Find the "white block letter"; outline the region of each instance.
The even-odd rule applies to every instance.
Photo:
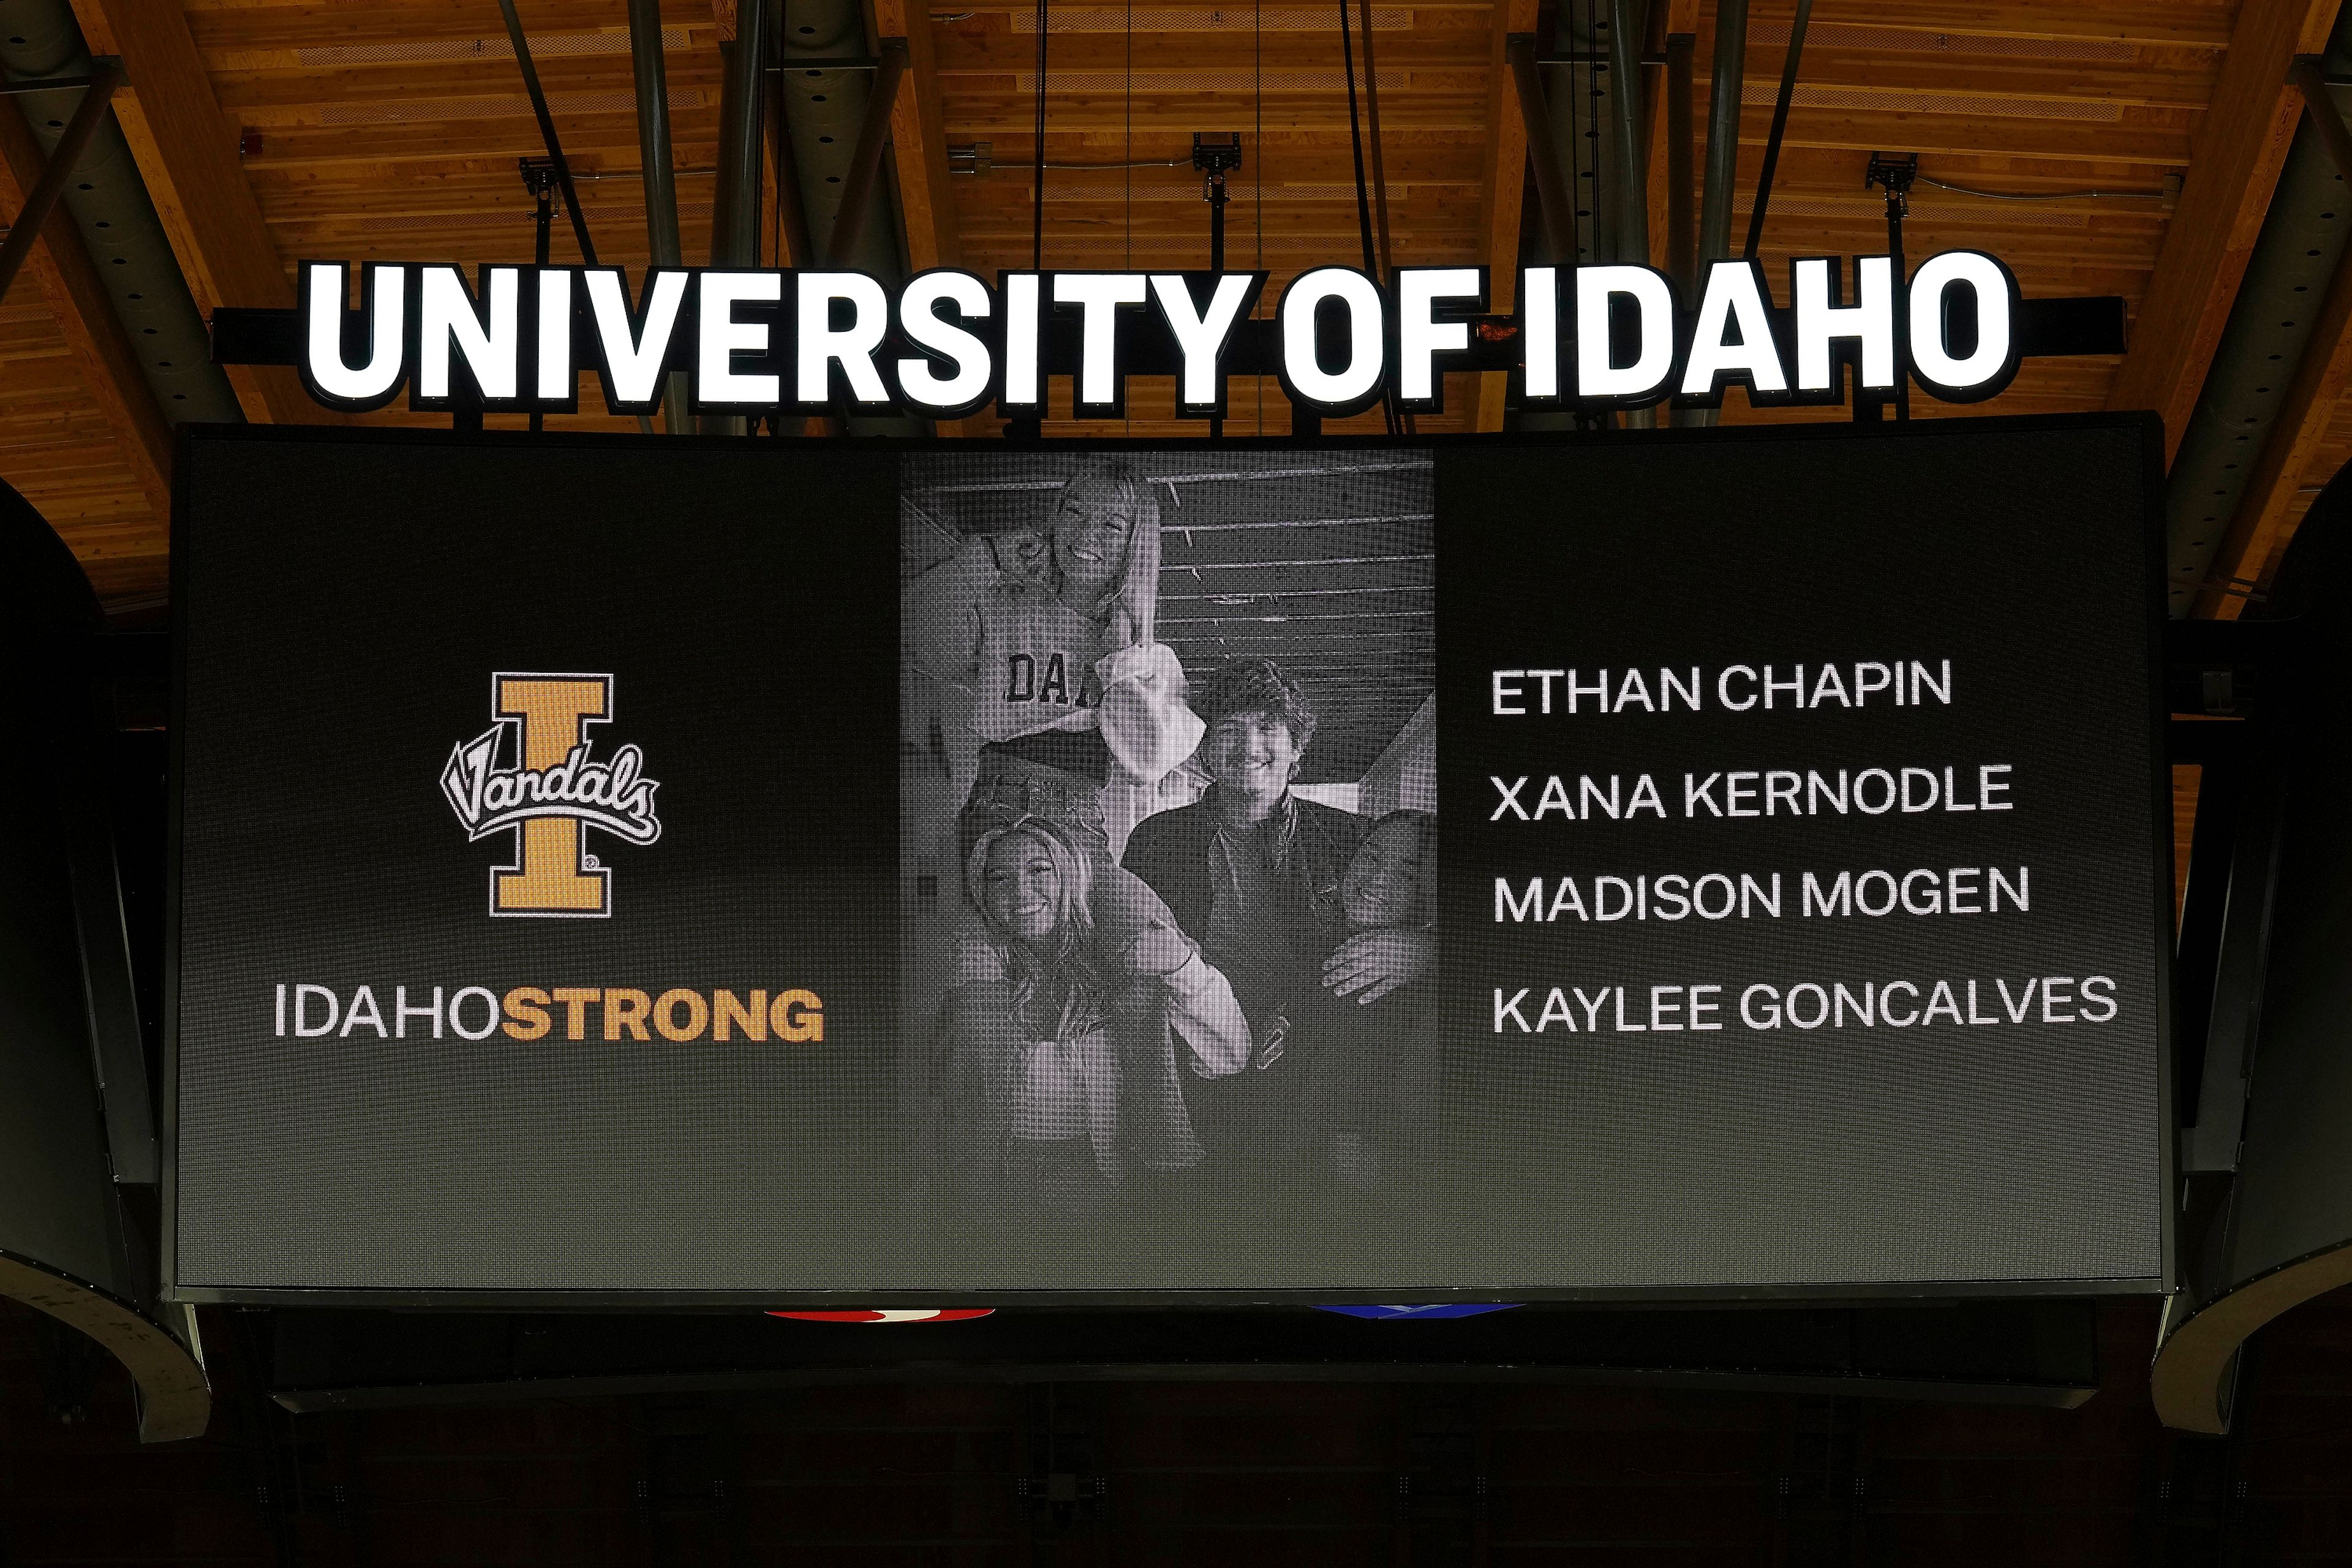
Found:
[[[803,405],[823,405],[830,400],[829,364],[841,365],[855,401],[868,407],[887,405],[889,395],[873,358],[889,326],[888,301],[879,283],[868,275],[851,272],[802,272],[797,275],[797,343],[795,396]],[[836,330],[832,324],[832,307],[838,300],[851,306],[850,325]]]
[[[1262,285],[1262,275],[1229,272],[1219,276],[1208,307],[1196,313],[1186,279],[1181,273],[1151,274],[1152,299],[1181,353],[1181,369],[1177,397],[1180,413],[1212,416],[1222,411],[1225,404],[1220,361],[1235,326]]]
[[[1520,294],[1525,374],[1525,396],[1529,402],[1555,400],[1559,396],[1559,326],[1557,269],[1549,266],[1524,268]]]
[[[538,327],[536,395],[541,402],[571,403],[576,395],[576,376],[572,355],[572,269],[550,268],[539,269]]]
[[[940,307],[946,304],[965,320],[984,320],[992,314],[994,301],[983,280],[969,272],[943,269],[923,273],[909,281],[899,296],[900,331],[913,344],[946,358],[954,373],[942,379],[928,359],[909,358],[895,362],[902,399],[919,413],[954,417],[984,401],[992,371],[988,348],[982,339],[940,316]]]
[[[1042,412],[1044,399],[1040,370],[1041,279],[1037,273],[1011,273],[1002,279],[1004,299],[1004,371],[999,407],[1004,411]]]
[[[1756,394],[1779,394],[1787,391],[1787,378],[1770,331],[1769,308],[1763,291],[1761,268],[1751,261],[1716,261],[1709,266],[1680,390],[1685,397],[1712,400],[1719,398],[1725,378],[1740,375]],[[1736,328],[1738,342],[1727,342],[1727,329]]]
[[[1470,329],[1467,321],[1436,322],[1432,319],[1434,304],[1441,300],[1469,301],[1474,308],[1483,304],[1485,289],[1476,268],[1410,268],[1398,269],[1400,402],[1404,408],[1437,410],[1442,390],[1433,364],[1436,353],[1467,351]]]
[[[766,321],[739,322],[732,313],[737,303],[778,303],[782,297],[782,276],[773,270],[752,271],[708,271],[700,274],[698,321],[697,400],[705,406],[770,406],[781,398],[781,376],[772,374],[740,374],[732,368],[732,355],[737,350],[763,353],[770,345],[770,330]]]
[[[648,412],[660,399],[660,384],[669,348],[686,295],[687,277],[682,271],[655,273],[646,287],[642,325],[635,324],[620,269],[597,268],[583,273],[599,346],[604,363],[609,402],[619,412]]]
[[[1855,258],[1861,303],[1843,308],[1832,304],[1836,262],[1828,258],[1801,258],[1791,263],[1799,391],[1815,394],[1834,393],[1837,388],[1832,374],[1830,349],[1832,340],[1856,339],[1862,347],[1859,387],[1884,391],[1895,386],[1890,258],[1880,256]]]
[[[1923,384],[1944,401],[1979,401],[2000,391],[2015,374],[2013,321],[2020,290],[2014,276],[1995,258],[1974,251],[1950,251],[1930,258],[1914,274],[1909,293],[1909,351],[1915,372]],[[1946,299],[1955,284],[1973,289],[1977,310],[1978,336],[1976,348],[1965,360],[1950,354],[1948,344]]]
[[[1638,403],[1654,398],[1667,388],[1674,360],[1673,293],[1664,276],[1644,266],[1580,266],[1576,270],[1577,394],[1580,399]],[[1636,354],[1632,363],[1620,368],[1612,362],[1611,297],[1624,295],[1635,302],[1638,327]]]
[[[489,321],[485,328],[458,268],[446,265],[420,268],[418,397],[436,400],[450,397],[451,348],[462,355],[485,401],[510,401],[517,396],[520,341],[519,310],[519,269],[509,266],[485,268]]]
[[[304,374],[314,393],[330,405],[375,406],[396,388],[404,372],[405,281],[404,268],[397,266],[369,266],[362,306],[368,319],[370,356],[365,364],[353,370],[342,358],[342,325],[349,297],[349,274],[345,263],[306,263],[301,271],[301,308],[306,325]]]
[[[1283,344],[1282,379],[1286,394],[1328,413],[1349,413],[1369,404],[1381,383],[1385,367],[1382,300],[1377,285],[1363,273],[1346,268],[1329,267],[1309,270],[1297,278],[1286,290],[1278,309]],[[1316,316],[1326,300],[1338,302],[1348,317],[1349,353],[1344,367],[1336,373],[1325,371],[1316,353]]]
[[[1116,363],[1117,315],[1119,308],[1144,304],[1148,297],[1148,281],[1142,273],[1057,273],[1053,280],[1055,303],[1081,307],[1081,353],[1075,399],[1079,407],[1099,410],[1116,407],[1120,401],[1121,381]]]

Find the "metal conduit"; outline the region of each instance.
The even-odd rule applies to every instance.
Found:
[[[631,47],[644,203],[647,226],[650,265],[656,268],[677,268],[684,264],[673,178],[672,140],[669,127],[664,38],[658,0],[628,0],[627,13]],[[690,433],[694,424],[688,411],[688,376],[675,370],[667,376],[662,409],[666,432],[672,435]]]
[[[711,267],[749,268],[757,265],[767,54],[772,39],[777,0],[755,0],[738,7],[738,34],[727,52],[710,250]]]
[[[1647,266],[1649,262],[1647,190],[1640,58],[1645,6],[1643,0],[1611,0],[1607,45],[1609,73],[1607,80],[1608,129],[1603,140],[1615,207],[1612,259],[1619,263]]]
[[[796,178],[813,255],[803,265],[824,264],[869,273],[893,289],[908,276],[895,202],[867,202],[854,232],[836,244],[835,231],[877,73],[866,69],[796,66],[795,60],[857,58],[869,51],[863,8],[854,0],[788,0],[783,8],[777,87],[795,168],[779,170],[779,179]],[[929,435],[930,422],[905,416],[849,414],[845,422],[850,435]]]
[[[1708,261],[1727,258],[1736,184],[1748,6],[1748,0],[1717,0],[1696,261],[1693,270],[1693,289],[1702,287]],[[1717,424],[1719,409],[1695,408],[1678,411],[1677,423],[1694,426],[1710,426]]]
[[[1699,242],[1699,260],[1702,275],[1706,262],[1727,258],[1737,169],[1745,61],[1748,0],[1717,0]]]
[[[163,417],[173,425],[186,420],[240,423],[244,416],[226,374],[211,363],[209,334],[113,112],[108,110],[66,187],[62,202],[101,278]],[[92,60],[66,0],[0,0],[0,66],[15,82],[85,76]],[[78,89],[18,95],[13,112],[22,112],[46,154],[53,152],[82,95]]]
[[[1612,259],[1621,264],[1648,266],[1647,187],[1639,58],[1646,8],[1642,0],[1611,0],[1607,46],[1609,70],[1607,85],[1608,132],[1602,139],[1615,212]],[[1623,422],[1631,428],[1656,428],[1658,410],[1653,407],[1626,410]]]
[[[1570,246],[1549,259],[1564,272],[1574,266],[1615,259],[1623,206],[1605,150],[1614,142],[1609,96],[1614,73],[1603,65],[1609,44],[1605,16],[1612,0],[1564,0],[1559,6],[1553,42],[1555,54],[1570,63],[1545,67],[1544,98],[1550,120],[1549,139],[1566,198]],[[1566,409],[1528,409],[1517,416],[1517,427],[1528,430],[1565,430],[1579,427],[1580,416]],[[1528,128],[1532,145],[1537,131]]]
[[[2168,615],[2183,619],[2195,608],[2231,520],[2248,500],[2245,489],[2306,351],[2326,294],[2352,235],[2352,193],[2307,113],[2299,125],[2198,402],[2176,454],[2167,486]],[[2330,37],[2324,61],[2330,77],[2352,73],[2352,9],[2347,9]],[[2339,112],[2352,108],[2352,89],[2329,89]]]
[[[776,0],[753,0],[738,7],[737,37],[726,50],[726,74],[720,108],[719,164],[713,210],[709,261],[713,268],[744,268],[758,266],[767,57],[772,37]],[[704,434],[741,435],[747,426],[740,415],[704,415],[699,423]]]

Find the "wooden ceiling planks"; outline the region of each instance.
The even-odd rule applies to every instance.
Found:
[[[308,8],[196,2],[189,16],[223,106],[245,137],[245,172],[273,232],[289,254],[372,259],[529,262],[534,251],[533,201],[519,176],[517,160],[544,152],[497,7],[490,0]],[[601,260],[641,268],[647,258],[626,14],[623,1],[524,0],[519,6]],[[662,10],[682,241],[689,259],[707,254],[721,70],[717,16],[702,0],[674,0]],[[551,255],[577,260],[568,224],[558,218]]]
[[[1229,180],[1225,264],[1270,273],[1259,314],[1268,316],[1288,279],[1313,265],[1362,261],[1339,8],[1336,5],[1156,3],[1134,6],[1055,5],[1047,64],[1044,244],[1046,266],[1206,267],[1210,213],[1189,160],[1194,132],[1240,132],[1244,164]],[[1486,264],[1495,258],[1497,206],[1487,195],[1496,124],[1517,125],[1498,114],[1497,6],[1465,4],[1425,6],[1373,5],[1371,16],[1394,265]],[[982,271],[1029,266],[1034,189],[1035,10],[998,5],[935,22],[935,51],[950,140],[991,142],[993,166],[986,175],[952,182],[967,261]],[[1263,388],[1237,381],[1229,430],[1286,434],[1289,410],[1269,377]],[[1423,433],[1475,428],[1480,403],[1474,377],[1449,377],[1444,412],[1414,421]],[[1138,419],[1106,426],[1047,420],[1048,433],[1144,431],[1140,408],[1168,406],[1173,393],[1155,377],[1130,402]],[[1513,158],[1506,233],[1515,253],[1521,165]],[[1201,434],[1200,422],[1163,424],[1152,416],[1152,434]],[[1382,417],[1375,412],[1326,428],[1378,430]],[[1353,63],[1362,96],[1365,65],[1359,47]]]
[[[1790,258],[1885,249],[1885,197],[1864,179],[1873,153],[1918,154],[1919,175],[1903,232],[1909,258],[1962,246],[1990,250],[2010,263],[2028,297],[2120,294],[2135,316],[2149,288],[2177,197],[2167,177],[2181,175],[2219,79],[2236,7],[2226,5],[2004,4],[1964,5],[1826,0],[1816,6],[1760,252],[1768,275],[1784,293]],[[1915,395],[1914,415],[2041,412],[2104,407],[2116,376],[2116,358],[2031,361],[2002,396],[1958,411]],[[1744,235],[1794,1],[1762,0],[1751,14],[1735,234]],[[1735,394],[1727,421],[1821,416],[1813,411],[1751,410]],[[1697,56],[1703,103],[1713,45],[1711,6],[1702,16]],[[1993,195],[1948,192],[1929,181]]]
[[[2313,0],[1819,0],[1761,252],[1769,278],[1783,291],[1789,257],[1882,249],[1884,201],[1862,181],[1872,153],[1919,153],[1923,177],[2032,202],[1918,187],[1906,233],[1913,257],[1963,244],[2003,255],[2032,296],[2119,293],[2137,316],[2160,289],[2167,248],[2197,251],[2175,217],[2205,210],[2194,160],[2243,142],[2206,125],[2236,39],[2303,37]],[[298,258],[525,261],[532,250],[531,205],[514,163],[541,152],[493,0],[371,0],[320,5],[212,0],[79,0],[97,26],[176,11],[214,107],[180,119],[246,192],[279,276]],[[1191,169],[1102,166],[1187,161],[1193,132],[1242,132],[1245,163],[1231,182],[1226,259],[1272,273],[1266,304],[1305,266],[1360,258],[1337,5],[1153,0],[1148,5],[1056,4],[1049,50],[1047,161],[1045,195],[1047,266],[1205,266],[1209,214]],[[1515,240],[1523,171],[1496,136],[1517,123],[1496,39],[1514,28],[1551,36],[1551,11],[1461,3],[1372,6],[1395,262],[1486,263]],[[925,140],[915,203],[928,257],[956,248],[980,272],[1029,264],[1035,14],[1028,5],[888,3],[890,16],[928,20],[930,99],[899,120]],[[55,327],[19,358],[0,343],[0,473],[48,497],[92,569],[130,596],[160,591],[161,529]],[[637,268],[646,256],[624,0],[521,0],[521,13],[604,258]],[[707,250],[723,23],[709,0],[670,0],[663,8],[686,254]],[[2110,358],[2031,361],[2011,391],[1969,413],[2097,408],[2137,385]],[[1756,0],[1750,23],[1739,180],[1754,181],[1795,0]],[[1175,418],[1164,378],[1137,383],[1124,422],[1073,421],[1059,403],[1048,431],[1192,437],[1204,426]],[[1286,432],[1289,414],[1272,381],[1235,380],[1230,430]],[[230,290],[204,276],[214,202],[176,216],[200,300],[223,303]],[[2305,470],[2325,475],[2352,448],[2352,413],[2336,395]],[[1415,421],[1426,432],[1479,424],[1477,378],[1451,376],[1445,414]],[[1700,168],[1713,5],[1696,5]],[[987,174],[947,174],[946,144],[992,142]],[[2169,353],[2161,300],[2130,339],[2142,359]],[[1837,410],[1747,410],[1735,394],[1727,419],[1841,417]],[[612,428],[590,386],[570,426]],[[2305,502],[2291,498],[2273,531],[2284,538]],[[151,134],[146,157],[172,159],[168,134]],[[572,258],[568,225],[557,222],[554,256]],[[2225,307],[2233,276],[2199,296]],[[1376,413],[1332,427],[1379,428]]]
[[[2181,221],[2168,227],[2148,297],[2146,329],[2132,342],[2111,393],[2116,407],[2154,407],[2166,420],[2168,458],[2182,438],[2267,209],[2299,114],[2298,96],[2284,79],[2292,58],[2323,47],[2338,9],[2337,0],[2244,0],[2232,20],[2231,46],[2215,89],[2215,113],[2197,142],[2198,165],[2183,187]]]
[[[102,599],[112,604],[160,604],[166,581],[167,542],[162,510],[151,504],[114,426],[110,424],[59,321],[58,308],[38,289],[29,268],[0,308],[0,474],[36,507],[74,550]]]

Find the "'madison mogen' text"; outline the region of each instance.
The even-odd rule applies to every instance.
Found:
[[[1593,922],[1782,918],[1784,877],[1715,872],[1694,876],[1683,874],[1573,877],[1494,878],[1494,921],[1498,923],[1547,923],[1569,920]],[[1801,918],[1959,915],[2030,911],[2030,868],[2020,865],[2013,874],[2002,867],[1839,871],[1832,877],[1805,870],[1798,880],[1797,911]]]

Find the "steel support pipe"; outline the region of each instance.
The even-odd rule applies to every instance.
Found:
[[[515,4],[515,0],[499,0],[511,47],[530,100],[584,266],[594,268],[597,263],[593,239],[586,226],[569,163],[563,153]]]
[[[1641,115],[1643,94],[1640,91],[1642,0],[1611,0],[1609,52],[1610,63],[1608,149],[1618,173],[1613,193],[1617,205],[1614,258],[1618,263],[1645,266],[1649,264],[1646,162]]]
[[[717,173],[709,263],[715,268],[747,268],[756,266],[761,199],[762,140],[771,37],[771,0],[753,0],[738,7],[737,35],[729,49],[722,91]]]
[[[768,81],[771,0],[751,0],[738,7],[737,36],[728,47],[721,100],[718,166],[709,261],[713,268],[743,268],[758,265],[765,91]],[[698,423],[704,435],[742,435],[748,426],[742,415],[704,415]]]
[[[1515,34],[1507,42],[1507,57],[1514,79],[1536,180],[1549,261],[1556,266],[1572,266],[1575,259],[1574,206],[1562,172],[1539,72],[1533,37]]]
[[[1698,258],[1700,264],[1727,258],[1737,176],[1748,0],[1719,0],[1717,13]]]
[[[866,104],[828,248],[828,263],[837,268],[845,265],[862,231],[878,177],[883,152],[889,138],[894,100],[908,63],[908,47],[904,38],[882,39],[879,63]]]
[[[1768,208],[1800,71],[1812,0],[1798,0],[1793,18],[1762,166],[1758,179],[1743,254],[1750,261],[1758,257],[1764,230]]]
[[[1610,62],[1608,151],[1613,168],[1612,194],[1617,205],[1614,258],[1621,264],[1649,265],[1646,164],[1640,117],[1643,95],[1639,88],[1642,0],[1610,0]],[[1626,410],[1625,422],[1630,428],[1656,427],[1658,412],[1654,408]]]
[[[124,79],[120,61],[102,58],[95,61],[79,102],[50,155],[40,178],[12,221],[5,243],[0,243],[0,300],[4,300],[58,202],[104,116],[114,89]]]
[[[1696,257],[1693,270],[1696,288],[1708,262],[1727,258],[1736,184],[1748,0],[1717,0],[1705,174]],[[1717,422],[1717,409],[1692,409],[1685,415],[1692,425],[1711,426]]]
[[[2290,67],[2289,79],[2301,92],[2308,116],[2347,183],[2352,184],[2352,133],[2329,90],[2329,83],[2321,59],[2311,57],[2298,57]]]
[[[650,262],[654,268],[680,268],[683,259],[676,201],[662,25],[658,0],[628,0],[627,6]],[[663,407],[665,428],[671,434],[686,434],[692,426],[686,408],[685,375],[674,372],[668,378]]]
[[[1665,59],[1667,139],[1667,269],[1688,297],[1696,297],[1695,202],[1696,166],[1694,125],[1695,34],[1674,34],[1666,40]]]

